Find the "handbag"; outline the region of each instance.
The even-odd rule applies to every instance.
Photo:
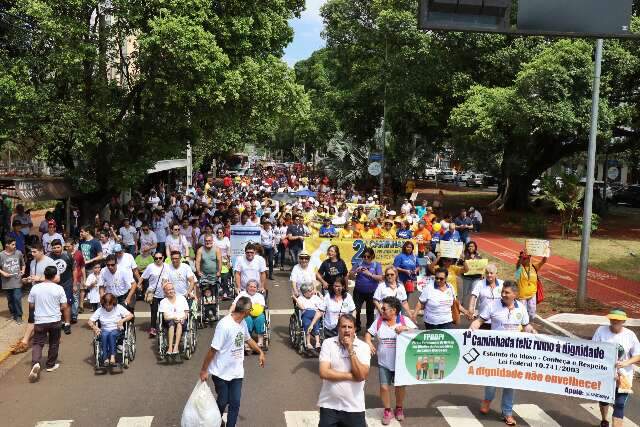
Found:
[[[451,307],[452,316],[452,320],[453,324],[459,324],[460,320],[460,305],[458,300],[456,299],[455,298]]]
[[[536,294],[536,304],[538,304],[544,301],[545,296],[544,295],[544,290],[542,282],[539,277],[537,277]],[[534,269],[535,271],[535,266]],[[536,272],[537,274],[537,269]]]
[[[152,287],[148,288],[144,298],[145,302],[149,304],[152,304],[153,302],[155,291],[158,285],[164,269],[166,264],[164,262],[160,273],[156,282],[155,287],[151,288]]]

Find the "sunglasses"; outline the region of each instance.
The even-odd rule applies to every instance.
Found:
[[[389,273],[384,275],[386,276],[384,277],[393,277],[397,275],[394,273]]]
[[[154,257],[155,260],[162,260],[165,258],[161,257]]]
[[[363,259],[372,259],[373,257],[369,255],[365,255],[364,254]]]
[[[310,260],[310,258],[308,257],[299,257],[300,260]]]
[[[114,267],[117,265],[114,263],[107,263],[107,265],[106,263],[107,267]]]
[[[436,277],[435,280],[441,281],[445,281],[447,279],[444,277]]]

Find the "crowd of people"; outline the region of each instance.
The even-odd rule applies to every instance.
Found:
[[[136,300],[142,297],[151,307],[150,337],[155,337],[163,326],[169,330],[169,355],[176,355],[191,301],[200,293],[198,282],[210,280],[220,284],[219,298],[233,301],[229,314],[219,321],[199,377],[203,380],[212,375],[221,412],[229,407],[227,426],[234,426],[239,413],[244,354],[251,350],[259,354],[259,364],[264,365],[264,308],[275,269],[290,270],[291,298],[301,317],[307,352],[319,357],[322,386],[319,401],[321,426],[364,426],[364,384],[369,372],[371,355],[377,355],[381,399],[384,405],[383,424],[404,420],[405,387],[394,387],[395,405],[390,404],[395,370],[395,336],[411,328],[448,329],[460,327],[461,314],[470,319],[470,328],[535,332],[530,324],[535,319],[539,277],[547,258],[534,259],[523,250],[520,254],[514,277],[501,278],[496,265],[489,263],[482,273],[468,274],[468,261],[481,258],[479,246],[473,238],[484,221],[477,208],[462,209],[455,216],[446,211],[442,196],[415,204],[409,197],[397,205],[374,191],[365,194],[351,187],[334,188],[327,177],[311,177],[299,172],[257,168],[254,175],[216,180],[197,174],[195,184],[182,191],[168,191],[162,183],[145,194],[137,193],[124,205],[115,197],[96,215],[94,223],[63,230],[50,213],[33,236],[31,219],[17,206],[0,257],[0,273],[12,316],[17,323],[22,323],[21,292],[23,286],[31,286],[27,332],[12,348],[13,353],[26,352],[33,338],[33,362],[29,377],[33,382],[39,378],[42,346],[48,339],[49,351],[46,367],[50,372],[58,368],[57,355],[61,329],[67,335],[83,310],[93,311],[89,325],[101,339],[104,365],[115,364],[115,335],[134,317]],[[373,240],[378,239],[405,240],[392,263],[385,265],[376,260],[376,249],[365,247],[359,260],[343,260],[338,245],[330,245],[318,269],[311,265],[304,241],[311,237]],[[640,360],[640,346],[623,329],[611,327],[610,333],[598,332],[598,340],[619,342],[625,349],[624,368]],[[260,241],[246,245],[243,254],[232,260],[231,239],[232,225],[260,227]],[[514,391],[503,389],[502,412],[506,425],[516,425],[512,413]],[[440,255],[439,242],[458,241],[463,247],[459,257],[449,258]],[[495,388],[487,387],[479,412],[486,413],[495,395]],[[614,408],[614,420],[622,416],[626,397],[619,397]],[[158,313],[163,313],[164,325],[157,325]],[[412,293],[418,294],[412,308],[409,300]],[[312,195],[295,195],[306,190]]]

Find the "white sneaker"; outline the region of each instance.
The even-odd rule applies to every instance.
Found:
[[[52,372],[58,369],[60,365],[58,364],[60,363],[56,363],[53,367],[47,368],[46,369],[47,372]]]
[[[39,363],[35,363],[37,364],[34,364],[30,372],[28,377],[30,382],[35,382],[39,379],[39,375],[41,368]]]

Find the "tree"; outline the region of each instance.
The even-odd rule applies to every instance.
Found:
[[[85,0],[22,0],[10,4],[0,13],[9,24],[0,27],[0,142],[17,141],[35,148],[42,159],[65,166],[79,189],[97,194],[126,188],[140,181],[148,167],[161,158],[182,156],[188,140],[200,155],[228,150],[245,142],[262,142],[271,138],[283,117],[294,119],[308,114],[308,100],[301,86],[296,83],[294,74],[280,59],[283,49],[293,38],[287,20],[300,14],[304,0],[284,0],[276,2],[247,2],[236,0],[212,3],[204,0],[171,1],[155,0],[144,2],[117,0],[102,3]]]
[[[569,173],[563,173],[560,177],[546,176],[541,179],[541,193],[537,198],[551,203],[559,214],[562,238],[567,238],[576,228],[582,207],[585,190],[580,184],[580,177],[575,174]]]

